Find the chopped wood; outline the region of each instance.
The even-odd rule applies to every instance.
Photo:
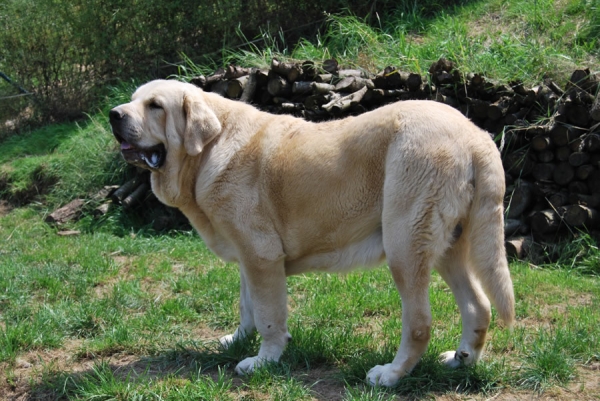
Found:
[[[313,91],[313,85],[314,83],[310,81],[297,81],[293,83],[292,88],[292,93],[295,95],[302,95]]]
[[[143,197],[146,195],[150,188],[148,184],[145,182],[140,185],[130,194],[126,198],[121,201],[121,204],[125,210],[136,204],[141,202]]]
[[[594,209],[581,205],[571,205],[566,207],[566,212],[564,215],[564,220],[570,225],[576,227],[584,227],[588,229],[594,228],[598,228],[600,221],[600,214]]]
[[[125,183],[115,191],[112,193],[111,198],[114,203],[119,204],[130,194],[139,186],[145,181],[148,181],[148,173],[139,174],[130,180]]]
[[[557,161],[562,162],[567,162],[569,159],[571,152],[571,151],[570,147],[566,146],[562,146],[555,149],[555,157]]]
[[[533,150],[540,152],[545,150],[549,148],[551,144],[550,138],[548,136],[544,135],[537,135],[531,140],[530,145]]]
[[[198,76],[196,76],[192,78],[189,82],[194,85],[201,88],[204,88],[206,84],[206,77],[202,75]]]
[[[248,78],[244,88],[243,87],[243,92],[240,97],[240,101],[247,103],[251,103],[255,95],[257,88],[259,79],[258,78],[259,70],[253,69],[248,76]]]
[[[533,167],[533,163],[528,156],[526,151],[518,151],[507,154],[503,161],[505,171],[509,173],[516,176],[524,176],[530,173]]]
[[[238,78],[232,79],[228,81],[226,93],[227,97],[231,99],[236,99],[240,98],[246,86],[249,79],[249,75],[245,75]]]
[[[537,155],[537,160],[541,163],[549,163],[553,161],[555,156],[554,157],[554,152],[550,150],[543,150],[545,151],[538,152]]]
[[[303,73],[304,80],[313,81],[318,72],[315,63],[311,61],[307,60],[302,63],[301,66]]]
[[[347,77],[354,77],[367,78],[368,74],[360,70],[354,69],[343,69],[338,71],[337,75],[342,78]]]
[[[584,140],[586,149],[591,152],[595,152],[600,150],[600,135],[595,133],[587,134]]]
[[[106,202],[95,208],[93,212],[92,212],[95,217],[99,217],[107,214],[109,210],[112,203],[108,202]]]
[[[314,78],[315,82],[322,83],[328,83],[328,84],[332,82],[334,78],[332,74],[326,73],[328,74],[319,74]]]
[[[600,170],[595,170],[590,173],[590,174],[586,181],[588,188],[591,193],[600,193]]]
[[[568,204],[577,204],[587,206],[593,208],[597,208],[600,204],[600,193],[595,193],[590,195],[586,194],[571,193],[569,195]]]
[[[376,76],[373,81],[376,88],[381,89],[398,89],[406,85],[406,81],[407,81],[410,74],[407,72],[403,72],[398,70],[394,67],[389,66],[384,69],[384,71]]]
[[[585,152],[574,152],[569,155],[569,164],[575,167],[578,167],[585,164],[589,162],[590,158],[590,157],[589,153]]]
[[[533,240],[528,236],[518,236],[516,237],[511,237],[505,241],[505,247],[507,256],[519,259],[525,258],[531,251],[533,244]]]
[[[359,103],[364,95],[368,91],[366,86],[361,89],[347,96],[342,97],[338,99],[335,99],[328,103],[322,106],[323,109],[334,114],[338,114],[348,109],[353,105]]]
[[[590,117],[595,121],[600,121],[600,91],[597,92],[595,97],[590,110]]]
[[[583,164],[578,167],[575,171],[575,175],[578,180],[587,180],[591,174],[593,172],[597,169],[596,168],[590,164]]]
[[[589,68],[584,69],[579,69],[574,71],[571,76],[567,85],[567,87],[575,87],[580,88],[586,91],[594,94],[597,92],[599,80],[597,74],[592,74]]]
[[[518,180],[511,194],[510,202],[508,207],[507,218],[512,219],[517,218],[522,215],[528,209],[531,204],[533,200],[532,191],[532,187],[530,183],[526,181],[522,180]]]
[[[250,68],[246,68],[234,65],[229,65],[226,69],[224,74],[223,75],[223,79],[231,80],[232,79],[236,79],[250,74],[251,70]]]
[[[80,235],[81,233],[81,231],[77,230],[66,230],[62,231],[58,231],[57,234],[57,235],[62,236],[73,236]]]
[[[555,210],[551,209],[547,209],[534,212],[531,216],[531,227],[533,232],[539,234],[547,234],[556,233],[561,227],[562,223],[562,219],[559,214]]]
[[[271,63],[271,71],[272,71],[286,78],[291,84],[301,77],[303,73],[302,68],[298,63],[293,63],[281,62],[274,58]]]
[[[337,74],[339,67],[337,60],[333,59],[328,59],[323,62],[322,67],[325,72],[332,74]]]
[[[552,163],[538,163],[534,165],[531,173],[533,177],[538,181],[549,181],[553,179],[554,171],[556,169],[556,165]]]
[[[560,97],[564,95],[564,90],[559,87],[554,81],[547,79],[544,82],[547,87],[556,95]]]
[[[273,73],[269,73],[269,79],[267,87],[268,93],[272,96],[286,96],[292,93],[291,92],[292,86],[290,82],[283,77],[277,74]]]
[[[101,190],[92,196],[91,199],[96,201],[100,201],[104,199],[110,198],[110,196],[120,187],[117,185],[107,185],[109,186],[104,186]]]
[[[576,87],[571,87],[568,91],[567,95],[569,100],[574,104],[582,104],[586,105],[593,104],[595,98],[592,94],[580,88]]]
[[[505,237],[506,236],[511,236],[520,231],[523,231],[525,227],[522,221],[518,219],[505,219],[504,224]]]
[[[575,175],[575,170],[570,164],[565,162],[560,162],[555,168],[553,174],[553,178],[554,182],[561,186],[564,186],[570,183],[573,179]]]
[[[491,104],[487,101],[475,98],[466,98],[467,102],[471,107],[475,118],[487,118],[489,108]]]
[[[331,92],[335,90],[336,89],[335,85],[327,84],[328,83],[313,82],[311,86],[314,94],[323,94]]]
[[[414,92],[418,91],[421,87],[423,81],[421,75],[412,73],[407,77],[406,82],[406,86],[409,91]]]
[[[574,104],[572,103],[567,107],[566,112],[567,118],[570,123],[577,127],[589,127],[590,120],[591,120],[589,108],[585,105],[581,104]]]
[[[562,124],[554,124],[549,133],[551,141],[557,146],[563,146],[568,145],[570,141],[578,137],[579,133],[574,127]]]
[[[487,114],[488,118],[495,121],[500,119],[505,116],[508,111],[511,101],[509,98],[504,97],[497,101],[493,103],[488,107]]]
[[[220,68],[212,75],[206,78],[205,81],[205,86],[209,87],[215,83],[222,81],[224,79],[225,71],[221,68]]]
[[[375,84],[369,79],[354,76],[350,76],[344,78],[339,82],[335,86],[335,90],[342,92],[351,92],[349,93],[355,92],[361,89],[366,86],[368,88],[373,89]]]
[[[570,142],[568,146],[572,152],[581,152],[586,151],[585,147],[586,143],[582,137],[579,137]]]
[[[289,113],[291,112],[295,112],[300,111],[304,109],[304,105],[301,103],[284,102],[281,105],[282,110]]]
[[[210,86],[210,91],[219,95],[223,97],[226,97],[228,88],[230,83],[226,80],[220,80]]]
[[[547,196],[548,205],[555,209],[562,206],[566,205],[569,201],[569,199],[568,192],[564,191],[560,191],[562,192],[556,192]]]
[[[78,219],[81,214],[85,203],[85,199],[75,199],[64,206],[56,210],[47,216],[45,219],[46,222],[58,225],[61,225],[67,222]]]

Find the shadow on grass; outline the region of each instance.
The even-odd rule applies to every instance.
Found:
[[[282,363],[267,364],[250,378],[234,378],[233,369],[239,361],[250,355],[255,355],[259,346],[259,340],[256,336],[248,340],[236,342],[226,350],[218,342],[202,343],[193,342],[178,344],[174,349],[164,350],[156,355],[143,357],[133,356],[120,361],[100,360],[88,369],[72,373],[58,372],[45,372],[40,382],[32,386],[27,399],[31,400],[84,398],[121,399],[146,398],[154,393],[163,383],[162,392],[201,384],[217,391],[227,392],[232,388],[260,387],[262,391],[270,391],[268,386],[263,388],[263,383],[298,381],[311,391],[316,399],[331,399],[321,394],[314,394],[322,391],[324,385],[335,389],[336,399],[372,397],[375,393],[377,399],[386,396],[400,395],[413,399],[429,399],[437,394],[456,393],[464,395],[495,393],[499,388],[499,372],[488,366],[464,367],[452,370],[441,365],[431,353],[427,354],[417,366],[410,376],[403,378],[395,388],[373,388],[365,384],[364,378],[368,369],[390,357],[377,352],[366,352],[342,365],[328,362],[306,364],[291,356],[284,355]]]

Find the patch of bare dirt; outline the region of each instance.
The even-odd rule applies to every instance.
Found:
[[[8,214],[12,209],[12,207],[6,201],[2,200],[0,200],[0,217],[2,217]]]
[[[25,353],[18,357],[14,363],[0,363],[0,400],[9,400],[13,401],[30,399],[31,383],[40,379],[45,372],[52,371],[56,372],[73,370],[78,364],[74,363],[73,357],[82,344],[82,340],[72,340],[65,342],[62,348],[49,350],[36,350]],[[85,367],[79,365],[78,370],[85,370]]]

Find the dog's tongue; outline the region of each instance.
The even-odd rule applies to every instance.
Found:
[[[133,146],[130,144],[126,142],[122,142],[120,148],[122,150],[128,150],[133,149]]]

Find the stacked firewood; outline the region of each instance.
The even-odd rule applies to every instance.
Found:
[[[515,254],[521,254],[526,239],[553,241],[581,230],[592,232],[600,229],[600,100],[598,96],[600,77],[587,70],[575,70],[564,89],[551,80],[530,88],[519,82],[495,85],[480,74],[461,73],[450,60],[441,59],[433,63],[425,75],[406,72],[390,66],[376,75],[362,70],[341,68],[333,58],[318,64],[310,61],[290,62],[273,59],[269,69],[245,68],[233,65],[216,71],[211,76],[196,76],[189,81],[205,90],[217,93],[224,97],[249,103],[271,113],[295,115],[311,121],[322,121],[360,114],[392,102],[413,99],[425,99],[442,102],[458,109],[475,123],[493,136],[502,152],[506,175],[506,233],[509,238],[507,245]],[[132,194],[129,181],[125,199],[115,201],[129,207],[147,198],[147,175],[135,179],[135,190]]]

